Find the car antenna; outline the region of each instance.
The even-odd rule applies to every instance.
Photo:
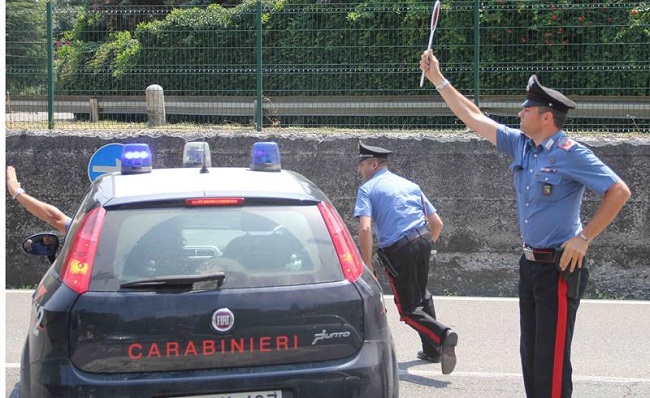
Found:
[[[203,142],[202,161],[202,167],[200,171],[201,174],[208,173],[209,173],[209,171],[206,164],[206,155],[207,157],[206,150],[206,144],[205,137],[203,137]]]

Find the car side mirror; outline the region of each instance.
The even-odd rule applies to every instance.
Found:
[[[24,240],[21,245],[23,249],[27,254],[34,255],[42,255],[47,256],[51,264],[56,258],[56,253],[59,247],[59,240],[58,236],[52,233],[39,233],[41,234],[36,234],[29,237]]]

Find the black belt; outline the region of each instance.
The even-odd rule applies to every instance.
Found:
[[[525,245],[523,247],[524,257],[529,261],[545,263],[555,263],[557,250],[553,248],[535,248]]]
[[[390,252],[395,251],[401,248],[408,243],[412,242],[421,238],[430,239],[432,235],[427,225],[421,227],[411,231],[391,245],[387,247],[382,249],[385,252]]]

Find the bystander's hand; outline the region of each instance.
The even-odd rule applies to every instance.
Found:
[[[17,190],[21,188],[21,184],[18,182],[15,169],[13,166],[7,166],[6,177],[6,182],[8,193],[14,198]]]

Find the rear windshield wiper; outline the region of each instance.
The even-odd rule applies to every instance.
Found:
[[[217,281],[217,286],[220,287],[223,283],[225,276],[225,272],[214,272],[216,273],[197,275],[172,275],[160,277],[137,280],[123,283],[119,286],[122,288],[134,288],[179,287],[192,287],[193,284],[198,282]]]

